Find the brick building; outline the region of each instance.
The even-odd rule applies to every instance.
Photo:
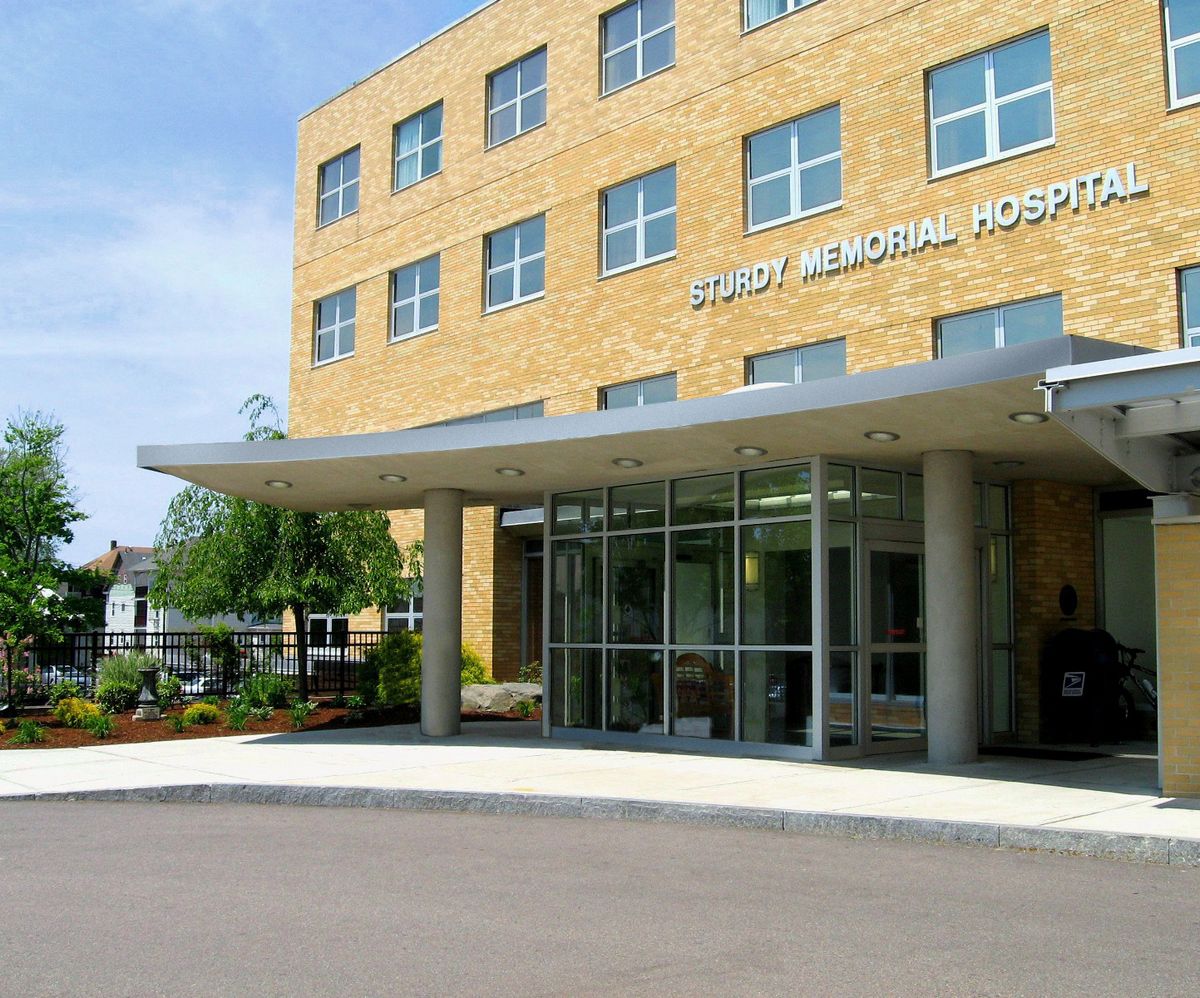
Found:
[[[1053,741],[1076,705],[1040,668],[1045,641],[1062,628],[1105,626],[1161,670],[1163,784],[1169,793],[1200,793],[1200,686],[1193,548],[1198,546],[1189,379],[1200,340],[1200,9],[1193,1],[1008,0],[642,0],[570,4],[493,0],[303,117],[299,127],[289,442],[144,449],[139,462],[223,490],[303,508],[391,509],[397,540],[426,539],[426,729],[457,730],[450,670],[461,632],[505,679],[533,658],[546,663],[546,734],[565,727],[620,740],[707,738],[815,759],[921,747],[943,762],[972,759],[980,743]],[[337,626],[379,628],[386,609]],[[1099,702],[1097,672],[1081,701]],[[416,627],[416,607],[391,610]]]

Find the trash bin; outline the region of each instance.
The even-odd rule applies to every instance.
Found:
[[[1085,743],[1092,745],[1119,740],[1116,691],[1118,657],[1116,641],[1106,631],[1068,628],[1050,638],[1044,647],[1041,664],[1041,727],[1040,740],[1044,743]]]

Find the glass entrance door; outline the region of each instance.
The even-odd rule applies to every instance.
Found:
[[[863,729],[868,733],[867,744],[877,746],[909,743],[926,737],[925,692],[925,657],[924,548],[918,544],[894,542],[873,542],[868,547],[868,645],[865,666],[868,672],[863,686],[870,691],[866,702]]]

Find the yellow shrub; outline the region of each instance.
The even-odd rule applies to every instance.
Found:
[[[218,708],[210,704],[198,703],[187,707],[182,715],[183,723],[189,725],[218,723],[221,719],[221,713]]]
[[[83,728],[90,719],[101,717],[103,712],[97,705],[81,699],[72,697],[61,700],[54,709],[54,717],[66,727]]]

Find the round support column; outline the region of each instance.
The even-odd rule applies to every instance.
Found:
[[[926,690],[929,762],[937,764],[957,764],[977,761],[978,750],[979,691],[978,687],[979,589],[974,540],[974,492],[970,451],[932,451],[924,454],[927,669]]]
[[[421,690],[421,732],[428,736],[442,737],[460,734],[460,691],[462,616],[463,493],[457,489],[428,490],[424,496],[423,639]]]

